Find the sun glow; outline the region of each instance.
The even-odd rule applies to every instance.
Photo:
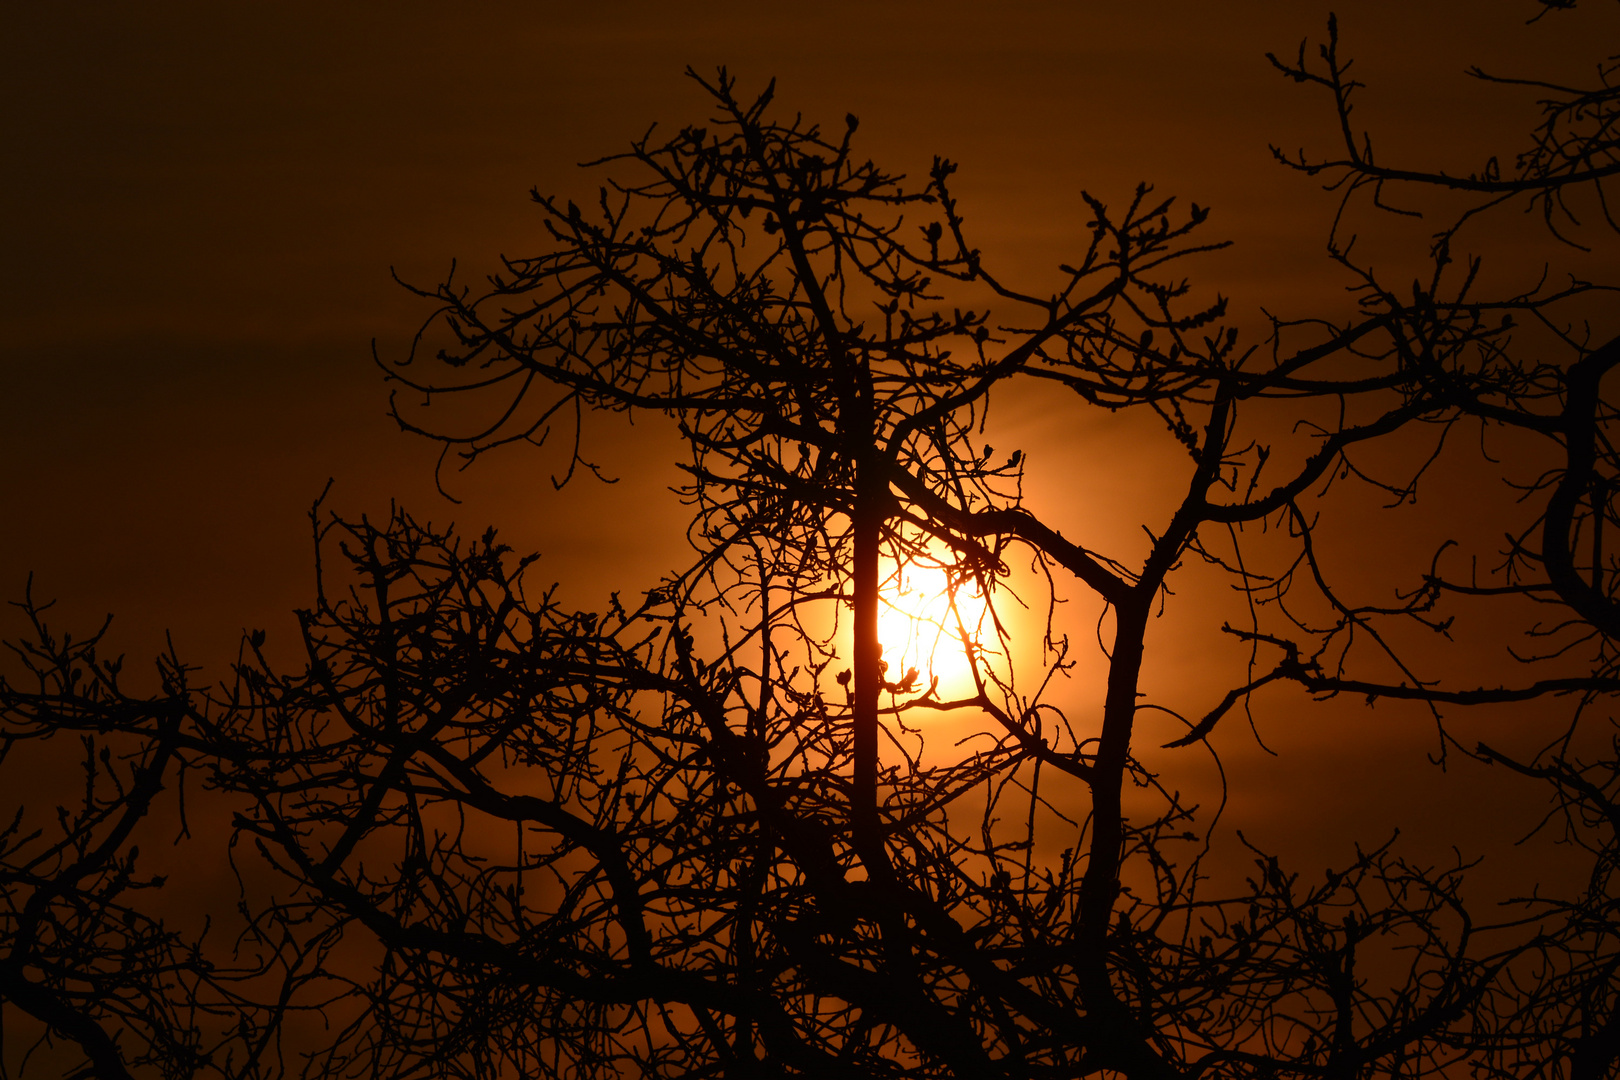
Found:
[[[976,650],[980,645],[980,634],[990,623],[989,609],[976,581],[954,581],[944,567],[917,562],[890,571],[882,588],[878,627],[883,659],[888,666],[884,679],[891,684],[903,684],[914,670],[910,693],[927,693],[932,685],[936,697],[945,701],[973,696],[976,690],[964,635]]]

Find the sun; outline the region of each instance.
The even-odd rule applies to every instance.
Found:
[[[990,616],[985,599],[976,580],[954,580],[945,567],[925,562],[914,562],[892,569],[881,588],[878,628],[883,660],[887,663],[886,681],[897,685],[915,668],[915,692],[924,693],[933,685],[938,698],[950,700],[974,696],[975,684],[963,638],[964,630],[975,645]]]

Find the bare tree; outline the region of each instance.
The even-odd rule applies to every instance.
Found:
[[[1620,621],[1612,544],[1616,515],[1615,405],[1604,380],[1620,361],[1620,338],[1607,311],[1615,285],[1588,283],[1570,274],[1560,299],[1595,298],[1598,304],[1538,305],[1528,325],[1493,342],[1504,376],[1498,385],[1456,399],[1461,414],[1506,452],[1480,463],[1520,491],[1519,509],[1488,578],[1463,558],[1474,538],[1451,540],[1399,587],[1400,602],[1360,603],[1327,590],[1336,614],[1312,626],[1296,619],[1268,640],[1286,653],[1278,672],[1321,694],[1348,692],[1423,703],[1439,719],[1464,707],[1544,700],[1568,702],[1564,721],[1542,726],[1542,750],[1529,758],[1467,738],[1454,722],[1442,726],[1447,738],[1485,762],[1549,784],[1554,798],[1543,832],[1591,852],[1592,870],[1582,893],[1559,900],[1527,888],[1523,922],[1534,930],[1525,958],[1506,971],[1493,1014],[1476,1031],[1480,1065],[1495,1075],[1611,1077],[1620,1058],[1615,862],[1619,849],[1616,779],[1620,749],[1611,732]],[[1620,95],[1613,56],[1597,66],[1595,84],[1574,73],[1539,77],[1468,72],[1484,82],[1526,88],[1537,95],[1542,117],[1504,167],[1501,154],[1468,171],[1388,165],[1375,156],[1373,139],[1352,118],[1356,83],[1331,20],[1326,41],[1309,60],[1304,44],[1293,61],[1271,60],[1287,77],[1330,94],[1340,149],[1325,156],[1277,153],[1279,160],[1343,193],[1329,250],[1373,286],[1374,274],[1351,258],[1351,225],[1379,227],[1364,211],[1438,220],[1431,256],[1441,266],[1463,251],[1488,252],[1501,215],[1517,206],[1542,218],[1550,244],[1545,262],[1521,267],[1526,297],[1548,298],[1558,248],[1586,251],[1612,242],[1618,225],[1609,205],[1620,162],[1615,124]],[[1472,685],[1413,663],[1399,683],[1373,673],[1346,644],[1357,635],[1384,641],[1403,623],[1439,628],[1490,618],[1524,636],[1508,646],[1525,673],[1494,686]],[[1559,18],[1576,4],[1545,2],[1540,17]],[[1307,550],[1312,572],[1320,579],[1320,566]],[[1472,276],[1482,255],[1466,258]]]
[[[179,844],[189,837],[184,791],[199,786],[198,769],[230,751],[188,669],[171,653],[158,659],[156,691],[130,691],[120,659],[100,654],[105,629],[81,639],[54,632],[45,619],[50,604],[18,603],[32,633],[10,646],[18,661],[15,682],[0,677],[0,772],[6,815],[0,838],[0,1022],[2,1069],[37,1061],[66,1075],[117,1078],[136,1076],[256,1075],[275,1029],[277,1016],[252,1007],[243,984],[265,984],[297,954],[297,948],[203,947],[210,928],[177,915],[164,900],[165,875],[142,870],[140,850]]]
[[[259,897],[260,925],[323,944],[335,1035],[309,1062],[309,1074],[540,1075],[1034,1075],[1198,1068],[1243,1075],[1329,1058],[1359,1069],[1394,1056],[1411,1066],[1443,1065],[1464,1053],[1452,1027],[1488,986],[1496,967],[1468,958],[1471,927],[1458,895],[1459,872],[1431,874],[1377,850],[1311,888],[1259,852],[1251,886],[1240,897],[1202,898],[1166,855],[1191,822],[1173,800],[1154,820],[1132,823],[1122,861],[1141,864],[1147,881],[1119,898],[1100,960],[1123,1019],[1149,1032],[1111,1030],[1088,1010],[1077,926],[1084,913],[1085,852],[1042,863],[1040,831],[1057,827],[1083,838],[1032,774],[1020,784],[1017,745],[993,745],[939,765],[903,757],[880,775],[882,877],[861,860],[853,795],[851,709],[781,684],[763,707],[737,689],[751,671],[725,655],[699,659],[678,599],[660,590],[634,609],[578,614],[524,588],[532,568],[486,537],[468,545],[398,514],[380,525],[331,519],[320,531],[344,553],[302,625],[310,661],[302,672],[278,676],[262,661],[243,674],[244,767],[223,767],[218,783],[252,803],[240,825],[286,882]],[[1372,987],[1357,965],[1401,965]]]
[[[854,117],[836,134],[770,117],[772,93],[743,100],[725,75],[705,85],[716,118],[605,161],[616,173],[592,212],[537,195],[552,249],[508,263],[483,294],[450,283],[426,293],[441,306],[428,331],[431,373],[414,356],[390,374],[421,396],[474,395],[494,409],[482,429],[428,432],[465,456],[573,424],[573,463],[586,463],[577,434],[582,410],[650,411],[672,417],[688,445],[695,562],[656,594],[671,623],[664,659],[704,681],[705,769],[732,737],[769,771],[747,783],[728,775],[751,815],[804,790],[833,800],[789,815],[829,823],[831,840],[801,852],[784,822],[768,829],[771,874],[789,866],[837,937],[762,916],[742,937],[752,958],[765,940],[784,952],[774,1002],[814,1001],[837,1021],[808,1042],[863,1070],[955,1073],[1439,1071],[1469,1052],[1457,1023],[1486,997],[1504,957],[1476,956],[1453,874],[1421,872],[1380,851],[1313,891],[1262,855],[1251,891],[1235,898],[1202,898],[1192,809],[1145,766],[1132,740],[1143,707],[1177,711],[1140,682],[1149,619],[1173,604],[1165,585],[1187,559],[1203,560],[1252,595],[1279,587],[1244,570],[1241,526],[1277,523],[1310,552],[1312,492],[1355,464],[1351,451],[1415,425],[1453,426],[1478,401],[1515,394],[1521,373],[1504,351],[1505,312],[1530,317],[1586,288],[1475,301],[1442,252],[1412,301],[1366,282],[1360,313],[1349,323],[1275,321],[1268,350],[1242,346],[1219,301],[1197,304],[1180,276],[1207,213],[1139,190],[1118,214],[1090,195],[1091,243],[1045,288],[1011,285],[971,243],[942,159],[917,190],[853,154]],[[1182,496],[1149,524],[1149,555],[1133,565],[1057,533],[1020,498],[1021,454],[998,460],[973,440],[997,395],[1029,378],[1069,390],[1074,409],[1152,410],[1188,456]],[[1070,717],[1047,690],[1072,648],[1057,628],[1033,690],[995,615],[1016,553],[1048,580],[1089,591],[1107,611],[1107,695],[1099,718]],[[973,667],[973,693],[948,701],[916,673],[885,672],[877,632],[885,566],[929,559],[990,600],[983,625],[955,627]],[[719,1045],[736,1013],[649,990],[645,1004],[698,1010],[667,1026],[687,1068],[742,1068],[755,1061],[753,1032]],[[909,717],[944,711],[983,717],[982,742],[947,765],[928,765],[903,742]],[[1194,746],[1232,705],[1263,683],[1318,670],[1281,638],[1285,663],[1233,691],[1177,742]],[[1397,946],[1397,974],[1378,985],[1356,974],[1372,940]],[[741,972],[740,926],[722,918],[701,940]],[[1277,400],[1314,427],[1310,440],[1289,439],[1266,410]],[[1127,814],[1130,787],[1160,792],[1158,812]],[[842,604],[852,613],[851,645],[829,630]],[[758,1040],[772,1068],[811,1068]],[[654,929],[639,917],[621,929],[625,944]],[[803,1039],[809,1016],[782,1021]],[[1066,848],[1056,866],[1034,855]]]
[[[590,464],[587,412],[667,417],[684,446],[691,560],[632,601],[572,612],[491,534],[471,543],[396,511],[382,523],[314,515],[320,589],[300,621],[305,663],[282,671],[251,638],[232,682],[205,700],[180,687],[212,796],[234,809],[249,942],[267,951],[279,991],[241,1002],[248,1068],[293,1068],[264,1047],[289,1008],[319,1009],[331,1031],[302,1034],[305,1075],[1440,1076],[1467,1068],[1586,1077],[1612,1072],[1612,759],[1482,757],[1552,783],[1599,857],[1590,895],[1482,927],[1463,901],[1465,866],[1415,866],[1386,844],[1309,881],[1258,848],[1248,882],[1214,883],[1204,860],[1212,819],[1178,792],[1179,765],[1262,686],[1416,699],[1431,706],[1607,692],[1612,571],[1601,543],[1613,471],[1599,386],[1611,351],[1568,332],[1559,313],[1602,293],[1586,281],[1482,297],[1477,260],[1453,258],[1462,232],[1508,197],[1556,208],[1569,185],[1605,183],[1605,105],[1566,108],[1508,190],[1494,173],[1458,189],[1485,201],[1447,224],[1414,287],[1390,288],[1335,241],[1330,251],[1360,290],[1348,317],[1276,319],[1254,343],[1188,283],[1209,213],[1140,188],[1118,206],[1084,195],[1091,222],[1083,249],[1045,281],[1014,282],[976,247],[943,158],[915,185],[858,155],[854,116],[832,131],[773,112],[773,90],[745,96],[726,73],[699,83],[713,116],[598,163],[610,176],[591,209],[536,195],[547,243],[472,291],[453,281],[419,292],[436,308],[411,355],[387,367],[403,424],[468,459],[510,442],[565,441],[562,482]],[[1395,605],[1348,600],[1317,551],[1322,509],[1352,482],[1408,499],[1452,431],[1487,422],[1551,441],[1564,463],[1530,487],[1535,520],[1507,552],[1501,585],[1430,572]],[[1139,412],[1186,455],[1174,495],[1147,520],[1145,555],[1062,533],[1022,496],[1026,454],[983,445],[990,410],[1027,387],[1057,412]],[[1449,687],[1424,679],[1381,629],[1390,623],[1445,628],[1439,604],[1503,595],[1555,605],[1593,663],[1511,688]],[[1228,631],[1256,651],[1224,696],[1193,703],[1142,674],[1153,620],[1198,618],[1173,588],[1194,573],[1232,584],[1247,619]],[[1357,193],[1403,183],[1456,188],[1445,175],[1384,172],[1349,125],[1349,84],[1331,32],[1321,65],[1279,64],[1290,77],[1331,90],[1349,156],[1293,163]],[[961,690],[925,657],[912,668],[879,639],[901,577],[921,565],[938,571],[946,600],[931,632],[961,656]],[[1083,647],[1055,611],[1079,597],[1100,613],[1101,705],[1085,713],[1061,689]],[[65,728],[103,693],[70,676],[5,701],[9,713]],[[1152,708],[1185,725],[1169,748],[1143,747],[1139,715]],[[1038,649],[1011,635],[1015,602],[1050,612]],[[450,396],[479,422],[457,431],[409,403]],[[1365,456],[1389,445],[1405,471],[1375,479]],[[921,722],[944,717],[970,733],[947,747]],[[1405,678],[1364,672],[1372,650]],[[1527,356],[1525,341],[1552,341],[1558,356]],[[1595,116],[1584,143],[1558,134]],[[122,793],[101,805],[145,812]],[[141,717],[167,715],[115,694]]]

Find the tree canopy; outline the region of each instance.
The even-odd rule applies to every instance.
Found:
[[[6,838],[0,998],[83,1056],[85,1074],[693,1076],[1267,1076],[1612,1075],[1620,1053],[1612,890],[1620,747],[1600,724],[1614,689],[1613,418],[1602,380],[1620,354],[1601,312],[1610,284],[1529,274],[1503,290],[1469,247],[1486,222],[1519,204],[1540,213],[1548,246],[1609,243],[1605,186],[1615,170],[1609,67],[1595,90],[1536,83],[1545,118],[1510,170],[1493,161],[1467,176],[1382,166],[1352,119],[1353,83],[1330,22],[1326,44],[1274,65],[1328,97],[1343,152],[1277,157],[1344,192],[1327,250],[1353,289],[1347,312],[1267,315],[1258,335],[1198,279],[1211,214],[1144,184],[1117,205],[1085,193],[1088,239],[1057,271],[1032,282],[979,249],[945,158],[915,182],[864,158],[855,116],[823,128],[720,73],[693,74],[709,116],[593,164],[607,179],[589,206],[535,193],[541,244],[480,284],[414,289],[433,309],[408,357],[382,356],[400,423],[466,460],[516,442],[564,444],[556,484],[590,481],[590,413],[656,417],[679,440],[690,559],[648,590],[577,612],[491,533],[469,541],[396,509],[374,520],[311,512],[320,587],[298,619],[303,661],[287,670],[251,635],[229,680],[209,690],[169,656],[158,695],[128,693],[94,639],[56,638],[32,601],[23,679],[0,684],[6,762],[52,737],[83,739],[83,804],[42,825],[20,807]],[[1594,856],[1586,890],[1483,913],[1470,902],[1465,865],[1423,866],[1382,842],[1342,866],[1298,868],[1251,844],[1247,877],[1211,865],[1219,814],[1183,793],[1187,765],[1225,720],[1265,688],[1298,700],[1352,694],[1426,704],[1447,747],[1549,787],[1565,832]],[[1142,414],[1180,456],[1138,549],[1111,552],[1025,495],[1026,449],[986,446],[993,410],[1034,398],[1052,418]],[[1370,489],[1399,506],[1464,436],[1479,441],[1477,468],[1523,487],[1499,566],[1458,571],[1452,547],[1477,555],[1479,535],[1441,546],[1427,566],[1375,566],[1378,597],[1320,553],[1345,527],[1339,502]],[[185,790],[230,813],[230,857],[242,886],[234,948],[167,927],[129,836],[165,786]],[[1228,589],[1237,614],[1210,633],[1250,650],[1207,701],[1143,676],[1156,624],[1209,616],[1178,592],[1190,576]],[[1457,619],[1492,619],[1533,646],[1496,687],[1434,677],[1408,630],[1449,632]],[[1350,228],[1430,189],[1451,197],[1409,283],[1361,261]],[[1455,709],[1516,701],[1563,708],[1537,758],[1467,740]],[[931,569],[942,597],[911,654],[882,639],[907,573]],[[1167,747],[1146,743],[1146,712],[1181,725]],[[1099,671],[1095,706],[1066,688]],[[1101,616],[1094,630],[1064,616],[1064,604]]]

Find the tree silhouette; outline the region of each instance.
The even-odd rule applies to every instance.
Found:
[[[21,797],[0,833],[0,989],[7,1056],[23,1041],[22,1063],[39,1056],[47,1068],[83,1056],[83,1066],[70,1065],[62,1074],[110,1078],[140,1075],[191,1076],[211,1063],[236,1076],[256,1075],[272,1046],[281,1009],[256,1007],[258,996],[299,957],[297,945],[284,940],[262,950],[246,939],[227,957],[204,947],[209,928],[178,917],[159,900],[166,875],[142,870],[139,850],[191,835],[183,798],[188,776],[229,750],[187,668],[171,653],[157,659],[157,692],[131,692],[119,660],[99,654],[106,628],[79,640],[53,631],[45,618],[49,608],[30,597],[19,605],[33,633],[12,647],[19,661],[19,681],[0,680],[0,768],[9,792]],[[47,809],[27,798],[44,777],[63,792],[62,801]],[[296,988],[296,979],[283,979],[283,990]],[[167,789],[180,797],[168,807]]]
[[[1577,694],[1588,711],[1612,690],[1613,569],[1602,544],[1615,468],[1600,380],[1620,351],[1579,337],[1561,320],[1603,290],[1585,281],[1481,297],[1479,261],[1453,258],[1466,230],[1515,199],[1530,199],[1562,239],[1566,189],[1609,177],[1608,92],[1566,93],[1509,180],[1384,169],[1350,127],[1350,84],[1332,26],[1320,63],[1277,66],[1334,94],[1347,156],[1289,161],[1356,194],[1424,184],[1479,196],[1436,239],[1417,284],[1389,288],[1335,236],[1329,250],[1357,285],[1348,318],[1271,319],[1267,335],[1249,343],[1220,300],[1190,287],[1209,212],[1140,188],[1119,208],[1086,194],[1089,240],[1049,281],[1016,282],[976,247],[943,158],[917,186],[859,156],[853,115],[830,134],[719,77],[698,77],[713,118],[599,162],[610,178],[591,209],[536,194],[546,244],[473,291],[453,281],[419,293],[436,307],[408,358],[385,361],[401,423],[467,460],[511,442],[565,441],[566,480],[591,465],[587,413],[660,417],[681,440],[691,560],[638,599],[572,612],[490,533],[471,543],[396,510],[381,523],[314,514],[319,594],[299,616],[305,663],[283,671],[250,639],[230,685],[205,695],[178,678],[150,702],[124,697],[95,656],[45,649],[40,688],[4,688],[7,721],[55,731],[112,723],[143,748],[127,788],[85,798],[86,816],[133,822],[176,753],[204,762],[210,796],[233,808],[248,939],[266,955],[229,994],[168,982],[132,953],[110,961],[140,1003],[118,1014],[134,1030],[191,1030],[150,1001],[229,1001],[239,1017],[212,1051],[139,1051],[172,1072],[441,1075],[1273,1076],[1609,1075],[1616,1057],[1611,900],[1618,753],[1577,760],[1567,739],[1533,761],[1478,747],[1477,756],[1552,785],[1598,867],[1587,894],[1485,926],[1464,904],[1464,867],[1428,868],[1376,847],[1312,883],[1257,848],[1248,881],[1228,882],[1205,864],[1212,818],[1176,790],[1178,765],[1260,688],[1280,683],[1444,706]],[[1440,557],[1396,605],[1350,601],[1318,552],[1323,511],[1354,483],[1408,501],[1450,433],[1478,423],[1549,441],[1562,456],[1526,493],[1533,520],[1510,544],[1497,584],[1446,574]],[[1023,394],[1057,415],[1145,414],[1185,458],[1137,553],[1066,535],[1022,492],[1026,457],[984,445],[991,410]],[[1445,604],[1507,597],[1558,610],[1552,674],[1510,688],[1454,687],[1423,678],[1387,624],[1446,629]],[[1195,573],[1231,585],[1249,622],[1224,628],[1256,657],[1225,694],[1200,702],[1143,674],[1154,620],[1205,619],[1173,587]],[[879,627],[902,574],[918,565],[939,570],[950,602],[935,631],[961,659],[965,691],[933,667],[886,663]],[[1094,709],[1063,689],[1082,655],[1057,607],[1083,598],[1094,613],[1105,686]],[[34,1012],[106,1076],[147,1059]],[[320,1010],[329,1031],[301,1033],[303,1064],[266,1049],[298,1008]],[[1142,746],[1145,709],[1185,726],[1168,747]],[[1014,633],[1016,605],[1048,612],[1038,647]],[[115,825],[97,855],[115,876],[128,830]],[[80,906],[119,913],[115,881]],[[1371,455],[1402,462],[1396,480],[1367,467]],[[450,398],[463,429],[421,405]],[[93,971],[99,958],[75,953],[58,967]]]
[[[411,361],[390,374],[420,396],[473,395],[491,401],[493,421],[465,432],[428,432],[469,457],[574,417],[576,465],[580,410],[647,411],[671,417],[688,445],[695,567],[666,583],[674,662],[706,680],[712,723],[779,772],[737,788],[754,814],[781,790],[833,790],[834,844],[801,855],[784,840],[769,858],[805,876],[812,911],[840,910],[841,936],[816,938],[765,917],[745,931],[751,957],[769,940],[797,981],[777,989],[775,1000],[838,1000],[840,1025],[817,1041],[864,1068],[1011,1074],[1105,1070],[1163,1076],[1186,1069],[1443,1069],[1458,1046],[1450,1023],[1485,995],[1501,958],[1472,959],[1453,877],[1426,875],[1380,852],[1312,892],[1265,859],[1253,893],[1227,900],[1198,896],[1199,859],[1175,856],[1193,812],[1149,771],[1132,744],[1143,696],[1140,674],[1147,628],[1175,569],[1200,558],[1264,601],[1293,583],[1247,572],[1237,526],[1272,522],[1291,530],[1309,556],[1312,489],[1355,464],[1350,452],[1418,424],[1455,425],[1476,402],[1520,394],[1523,374],[1504,351],[1504,311],[1533,315],[1584,290],[1473,302],[1437,254],[1429,284],[1405,301],[1366,278],[1360,313],[1348,324],[1274,322],[1268,351],[1240,347],[1220,300],[1199,305],[1179,277],[1206,211],[1179,212],[1144,186],[1119,214],[1088,195],[1092,242],[1047,291],[1007,283],[972,245],[943,160],[917,190],[853,154],[854,118],[836,135],[770,117],[771,91],[749,102],[724,75],[706,87],[719,111],[708,126],[634,144],[592,213],[539,196],[552,250],[508,263],[483,294],[441,286],[429,374]],[[1109,613],[1107,694],[1099,722],[1086,722],[1016,679],[1002,620],[961,639],[974,663],[976,694],[947,702],[913,677],[890,681],[875,638],[884,564],[931,558],[997,603],[1015,555],[1094,594]],[[1188,455],[1181,496],[1151,523],[1148,556],[1131,565],[1061,535],[1021,500],[1019,455],[1000,462],[972,441],[995,397],[1027,378],[1069,389],[1076,409],[1152,409]],[[899,731],[922,711],[983,715],[985,744],[943,766],[896,749],[880,764],[880,720]],[[805,609],[831,601],[853,612],[846,702],[830,703],[822,675],[846,656]],[[1177,743],[1194,744],[1246,693],[1278,677],[1307,677],[1320,666],[1282,640],[1285,662],[1227,696]],[[1379,989],[1353,975],[1356,954],[1374,936],[1413,950]],[[678,1040],[689,1067],[727,1067],[728,1058],[700,1017]],[[1264,410],[1275,399],[1315,426],[1311,440],[1290,439]],[[1056,874],[1031,856],[1067,831],[1075,843]],[[1162,792],[1158,812],[1128,815],[1124,795],[1134,785]],[[970,834],[951,815],[968,793],[989,787]],[[812,771],[797,748],[807,729],[831,754]],[[1049,628],[1051,669],[1068,662],[1070,644]],[[706,937],[720,955],[735,953],[732,929]],[[687,633],[689,619],[712,625],[707,651]],[[1017,817],[1004,801],[1012,790],[1031,800]],[[853,911],[839,891],[859,885]],[[425,432],[421,412],[400,421]]]
[[[1460,736],[1455,745],[1484,761],[1551,785],[1555,807],[1545,827],[1592,855],[1588,885],[1578,897],[1525,901],[1526,920],[1541,930],[1526,948],[1534,960],[1508,979],[1496,1011],[1477,1031],[1481,1067],[1496,1075],[1610,1076],[1620,1058],[1620,1002],[1616,1001],[1617,931],[1613,869],[1620,852],[1620,748],[1606,714],[1618,689],[1615,648],[1620,632],[1615,556],[1608,540],[1616,523],[1615,407],[1604,379],[1620,361],[1620,340],[1599,306],[1568,311],[1552,303],[1538,308],[1530,332],[1494,342],[1505,375],[1499,387],[1457,399],[1458,411],[1506,446],[1504,478],[1520,489],[1522,509],[1488,581],[1442,546],[1429,567],[1405,583],[1395,606],[1334,601],[1337,615],[1323,626],[1294,625],[1278,640],[1292,665],[1285,674],[1319,693],[1349,692],[1422,702],[1434,709],[1548,699],[1570,700],[1569,720],[1546,726],[1542,751],[1530,760]],[[1276,153],[1279,160],[1342,191],[1341,224],[1364,194],[1378,210],[1410,215],[1426,193],[1445,192],[1431,257],[1442,266],[1464,245],[1488,246],[1499,215],[1517,205],[1540,216],[1551,240],[1578,251],[1610,240],[1618,225],[1608,203],[1620,163],[1614,122],[1620,101],[1613,58],[1598,67],[1595,87],[1470,72],[1482,81],[1532,88],[1539,96],[1542,119],[1506,171],[1495,156],[1468,173],[1394,167],[1376,161],[1372,139],[1352,121],[1355,83],[1339,53],[1337,26],[1330,20],[1328,41],[1310,63],[1303,44],[1294,62],[1271,61],[1291,79],[1329,92],[1342,138],[1342,152],[1324,158]],[[1440,675],[1391,683],[1341,661],[1332,669],[1291,663],[1302,655],[1323,656],[1359,628],[1388,635],[1392,624],[1415,621],[1438,629],[1483,618],[1501,619],[1526,637],[1516,654],[1526,674],[1495,686],[1471,685]],[[1570,275],[1564,298],[1583,292],[1606,301],[1615,286],[1590,284]],[[1534,267],[1525,296],[1544,296],[1546,269]],[[1333,255],[1352,264],[1336,222]],[[1512,466],[1525,460],[1547,464],[1528,476]],[[1573,4],[1545,3],[1544,14]]]

